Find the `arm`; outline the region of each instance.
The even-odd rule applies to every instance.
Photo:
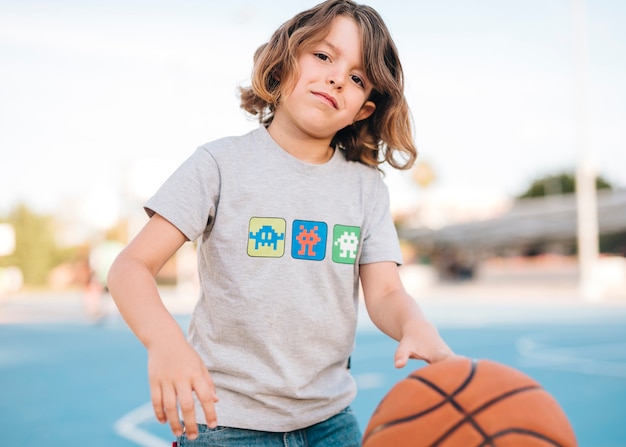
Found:
[[[360,277],[363,289],[366,306],[371,319],[380,330],[394,339],[400,342],[394,357],[395,366],[400,368],[405,366],[409,358],[426,360],[429,364],[455,356],[453,352],[442,339],[434,325],[427,320],[415,300],[407,294],[401,282],[396,264],[391,261],[360,265]]]
[[[155,277],[162,267],[186,241],[186,237],[174,226],[156,213],[140,232],[120,254],[112,265],[108,277],[108,285],[113,298],[123,318],[148,351],[148,369],[151,397],[156,417],[162,423],[169,421],[173,433],[177,436],[183,434],[177,411],[180,407],[188,436],[192,439],[197,435],[192,391],[201,401],[208,425],[217,425],[214,404],[217,400],[211,378],[201,359],[188,343],[178,324],[164,306],[158,292]]]

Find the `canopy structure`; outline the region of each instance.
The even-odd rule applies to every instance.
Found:
[[[451,247],[461,249],[496,249],[550,242],[575,241],[577,236],[577,206],[575,194],[566,194],[541,198],[518,200],[508,212],[491,219],[455,224],[438,229],[418,228],[403,228],[398,231],[402,238],[419,245],[427,244],[433,246]],[[601,190],[597,192],[598,225],[599,235],[612,234],[626,231],[626,190],[609,191]]]

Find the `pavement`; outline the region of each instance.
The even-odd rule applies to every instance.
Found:
[[[608,289],[596,300],[585,299],[576,278],[503,278],[484,280],[471,280],[450,282],[414,280],[418,275],[409,272],[403,275],[405,286],[409,292],[425,310],[435,312],[451,307],[471,307],[483,304],[498,308],[512,308],[546,306],[586,307],[590,309],[600,309],[626,306],[626,287]],[[19,292],[0,296],[0,324],[92,320],[102,316],[117,314],[117,309],[109,294],[103,294],[101,301],[101,314],[95,317],[88,314],[84,291],[80,289],[64,290],[23,290]],[[191,312],[198,294],[196,289],[190,286],[184,287],[162,287],[160,290],[163,301],[173,315],[185,315]]]
[[[146,352],[121,319],[110,296],[102,296],[100,318],[94,319],[87,314],[88,307],[82,290],[48,291],[25,290],[0,299],[0,397],[0,429],[4,433],[0,445],[41,446],[89,445],[95,447],[168,446],[171,438],[167,427],[157,424],[152,413],[145,375]],[[572,279],[501,279],[445,283],[408,280],[407,284],[427,315],[455,351],[472,358],[487,358],[515,367],[536,379],[561,404],[577,433],[581,447],[626,447],[626,344],[626,297],[620,294],[606,295],[603,300],[590,302],[583,299]],[[364,427],[375,408],[390,387],[406,376],[410,370],[393,368],[392,357],[397,344],[374,328],[365,312],[361,312],[352,369],[360,391],[353,406],[360,424]],[[181,326],[186,327],[196,294],[192,289],[162,288],[162,298]],[[413,361],[412,369],[422,365]]]

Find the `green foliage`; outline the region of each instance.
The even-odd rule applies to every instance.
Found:
[[[566,194],[575,192],[576,184],[576,179],[574,174],[570,173],[563,173],[559,174],[546,176],[533,181],[529,188],[517,198],[525,198],[542,197],[550,195],[562,194]],[[596,189],[612,189],[612,185],[599,175],[596,179]]]
[[[626,258],[626,231],[622,231],[620,232],[611,234],[601,235],[599,239],[600,249],[600,253],[609,253],[614,255],[625,256]]]
[[[69,254],[66,250],[62,250],[56,245],[54,222],[53,217],[35,214],[24,205],[20,205],[10,214],[6,222],[12,224],[15,230],[15,239],[16,245],[14,253],[8,256],[0,258],[0,266],[18,266],[22,271],[25,284],[37,286],[45,284],[50,270],[64,260]]]

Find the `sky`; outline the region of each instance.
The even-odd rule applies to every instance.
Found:
[[[203,0],[14,1],[0,0],[0,218],[21,202],[40,212],[54,212],[72,205],[80,218],[91,225],[107,227],[129,206],[142,202],[197,146],[223,136],[245,133],[258,125],[240,110],[236,88],[249,82],[253,51],[285,20],[316,3],[302,0],[262,2],[250,0],[209,1]],[[574,169],[583,155],[592,161],[598,172],[618,187],[626,187],[626,4],[621,0],[586,0],[584,52],[576,53],[573,14],[575,0],[372,0],[364,2],[377,9],[387,24],[398,47],[405,71],[406,93],[412,112],[420,162],[428,163],[436,174],[428,193],[463,201],[475,197],[511,197],[522,193],[535,178]],[[390,173],[387,178],[393,200],[419,200],[420,192],[401,193],[410,183],[410,174]],[[578,78],[574,54],[584,54],[586,77]],[[587,105],[582,115],[575,115],[581,97]]]

